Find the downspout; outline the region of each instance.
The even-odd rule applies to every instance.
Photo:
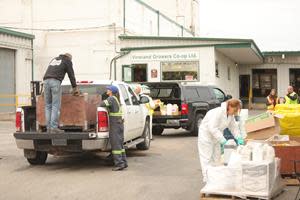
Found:
[[[34,78],[34,56],[33,43],[33,39],[31,39],[31,49],[32,53],[31,66],[31,73],[32,71],[31,75],[31,79],[33,82]]]
[[[125,51],[127,52],[122,52],[114,57],[111,61],[110,64],[110,74],[109,79],[112,80],[112,67],[113,61],[114,63],[114,78],[113,80],[116,80],[116,61],[120,58],[130,53],[130,51]]]
[[[125,8],[126,4],[126,0],[123,0],[123,33],[125,36],[126,32],[126,6]]]
[[[157,11],[157,36],[161,35],[160,34],[160,14],[158,9]]]

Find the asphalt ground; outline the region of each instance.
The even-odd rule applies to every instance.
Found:
[[[129,168],[123,171],[117,172],[111,171],[111,167],[105,165],[104,159],[107,154],[103,153],[97,154],[87,154],[61,157],[49,156],[46,164],[42,166],[31,166],[23,156],[22,150],[17,149],[12,133],[14,132],[14,124],[11,122],[0,122],[0,200],[28,200],[38,199],[49,200],[55,199],[74,200],[74,199],[105,200],[195,200],[200,198],[200,189],[204,186],[202,182],[200,165],[197,150],[197,138],[189,135],[181,129],[177,130],[172,129],[165,131],[162,136],[155,136],[149,151],[139,151],[135,149],[131,149],[127,151],[128,157]],[[281,200],[285,200],[294,199],[297,191],[297,187],[286,187],[284,192],[276,199]]]

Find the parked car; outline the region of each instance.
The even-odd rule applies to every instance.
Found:
[[[169,104],[174,105],[176,104],[178,108],[178,112],[175,111],[175,114],[166,114],[161,112],[162,107],[161,106],[156,109],[153,116],[152,127],[153,134],[160,135],[167,128],[183,128],[189,131],[193,135],[198,136],[198,128],[203,118],[208,111],[213,108],[220,106],[222,102],[227,100],[233,97],[231,95],[227,95],[220,89],[216,87],[212,86],[204,86],[195,84],[191,84],[174,82],[157,82],[153,83],[142,83],[150,87],[151,92],[150,96],[154,99],[159,99],[165,105]]]
[[[36,165],[45,163],[48,154],[62,155],[70,153],[74,153],[92,151],[110,151],[109,134],[109,121],[107,109],[99,106],[100,102],[107,97],[106,92],[106,86],[110,85],[114,85],[118,87],[120,96],[120,102],[122,107],[124,122],[124,141],[127,148],[135,146],[140,150],[148,150],[150,146],[150,138],[151,134],[150,125],[150,118],[149,114],[143,111],[145,107],[144,103],[147,103],[147,99],[143,98],[139,100],[135,94],[127,84],[123,82],[111,81],[82,81],[77,83],[82,94],[81,96],[77,97],[71,95],[71,84],[62,83],[62,103],[60,120],[59,124],[61,129],[66,131],[62,134],[55,134],[46,132],[46,128],[44,110],[44,102],[42,94],[32,98],[36,98],[36,105],[21,107],[17,109],[16,116],[16,131],[14,135],[16,141],[17,147],[24,150],[24,155],[30,164]]]

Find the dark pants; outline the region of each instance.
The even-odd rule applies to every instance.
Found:
[[[119,117],[110,117],[110,126],[109,137],[112,150],[112,153],[115,167],[116,166],[123,166],[127,164],[126,155],[124,147],[124,127],[123,120]]]
[[[228,140],[233,139],[236,143],[237,145],[237,140],[236,140],[231,132],[227,127],[225,130],[224,128],[223,135],[226,140]]]

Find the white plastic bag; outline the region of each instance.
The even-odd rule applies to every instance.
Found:
[[[241,167],[242,160],[241,155],[236,152],[238,151],[233,151],[231,154],[228,164],[228,167]]]
[[[236,167],[222,166],[218,166],[216,167],[209,167],[207,171],[207,183],[203,190],[208,191],[214,192],[217,191],[228,191],[239,190],[240,184],[241,186],[241,181],[242,173],[241,168]]]

